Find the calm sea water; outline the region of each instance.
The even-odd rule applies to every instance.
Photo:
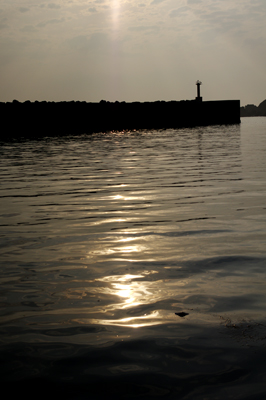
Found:
[[[27,398],[58,393],[64,398],[79,399],[117,398],[238,399],[264,399],[266,392],[266,247],[265,243],[266,217],[266,118],[243,118],[240,126],[217,126],[178,130],[113,132],[98,134],[5,142],[0,144],[0,229],[1,297],[0,332],[1,384],[18,393],[27,392]],[[188,314],[183,317],[179,316],[180,311]]]

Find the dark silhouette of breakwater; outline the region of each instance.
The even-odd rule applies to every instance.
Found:
[[[108,102],[103,100],[98,103],[91,103],[75,101],[65,102],[33,102],[27,101],[22,103],[15,100],[11,103],[0,103],[1,116],[5,127],[1,132],[1,139],[13,137],[32,137],[101,132],[116,130],[180,128],[221,124],[240,124],[240,100],[216,101],[200,101],[196,100],[176,101],[134,102],[130,103],[122,102]]]

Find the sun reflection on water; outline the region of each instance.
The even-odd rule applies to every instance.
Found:
[[[136,274],[112,275],[97,279],[97,282],[101,284],[95,288],[94,293],[101,297],[101,295],[108,297],[108,304],[98,308],[97,317],[89,320],[92,324],[123,326],[134,328],[145,327],[169,322],[175,319],[174,314],[171,309],[167,310],[160,306],[160,303],[172,297],[177,287],[183,286],[186,283],[182,281],[176,281],[174,286],[167,281],[159,279],[153,279],[151,275],[158,274],[158,271],[144,271],[140,274]],[[105,318],[101,318],[104,314]]]
[[[135,306],[141,305],[145,297],[150,296],[151,294],[147,287],[148,282],[136,281],[136,279],[144,278],[145,275],[137,275],[125,274],[127,275],[115,276],[109,276],[99,279],[99,281],[111,283],[111,292],[120,299],[119,308],[123,309]],[[113,309],[117,309],[117,304],[115,304]],[[152,272],[155,273],[155,271]]]
[[[125,327],[138,328],[146,326],[158,325],[158,324],[162,323],[160,322],[161,318],[158,311],[156,311],[151,314],[138,317],[131,317],[114,320],[97,320],[92,321],[95,323],[99,323],[105,325],[123,326]]]

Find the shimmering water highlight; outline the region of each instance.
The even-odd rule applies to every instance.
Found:
[[[218,126],[177,130],[111,132],[99,134],[3,142],[0,147],[0,188],[1,312],[0,325],[4,383],[38,378],[45,382],[56,381],[62,391],[61,382],[78,385],[80,390],[68,398],[83,398],[88,389],[85,383],[104,379],[109,391],[116,398],[123,397],[123,389],[116,390],[114,382],[130,387],[132,397],[161,395],[176,398],[177,385],[172,380],[174,376],[181,386],[180,398],[201,398],[210,379],[217,379],[217,394],[225,396],[218,374],[229,373],[227,383],[236,387],[245,374],[251,379],[251,372],[241,372],[229,356],[233,347],[236,360],[240,360],[248,371],[251,354],[241,353],[238,345],[264,346],[265,306],[265,256],[266,122],[264,118],[245,118],[240,126]],[[194,384],[187,390],[185,375],[190,377],[202,372],[202,383]],[[93,398],[101,398],[105,393],[93,386]],[[239,334],[229,339],[227,332],[234,327]],[[204,359],[211,369],[200,370]],[[182,319],[177,314],[184,310],[188,315]],[[67,386],[65,396],[73,390]],[[187,359],[193,360],[188,368]]]

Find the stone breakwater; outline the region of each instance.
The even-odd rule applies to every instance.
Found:
[[[23,103],[16,101],[9,103],[0,103],[1,114],[6,127],[1,134],[1,139],[25,136],[31,137],[42,136],[101,132],[117,130],[162,129],[212,125],[235,124],[240,124],[240,100],[204,101],[189,100],[187,101],[178,101],[134,102],[130,103],[102,101],[98,103],[74,102],[33,102],[27,101]]]

